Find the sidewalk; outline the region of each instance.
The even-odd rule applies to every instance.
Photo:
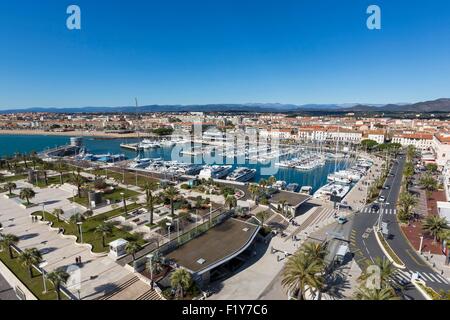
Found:
[[[352,211],[357,211],[361,209],[365,206],[364,199],[366,199],[367,192],[370,187],[370,181],[373,181],[377,179],[381,173],[381,170],[380,170],[382,162],[379,158],[372,156],[368,156],[373,162],[374,160],[374,165],[370,168],[366,175],[355,184],[348,194],[344,197],[343,201],[346,201],[349,206],[354,210]]]

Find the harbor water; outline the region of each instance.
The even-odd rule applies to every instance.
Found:
[[[70,136],[36,135],[0,135],[0,156],[14,155],[16,153],[28,153],[32,151],[38,152],[46,149],[68,144]],[[327,183],[327,175],[338,170],[345,169],[351,165],[348,160],[343,159],[336,161],[327,161],[324,166],[318,167],[309,171],[302,171],[292,168],[278,167],[274,176],[279,180],[283,180],[288,183],[296,183],[302,186],[311,186],[313,192]],[[135,158],[137,154],[135,151],[124,149],[120,147],[120,143],[137,143],[139,139],[107,139],[88,137],[83,137],[83,144],[89,153],[98,154],[124,154],[130,159]],[[161,158],[165,160],[172,160],[172,147],[162,147],[142,151],[141,157],[152,158]],[[261,175],[261,167],[268,167],[268,164],[252,163],[248,163],[242,164],[233,164],[233,167],[244,166],[256,169],[256,174],[252,181],[258,182],[262,178],[268,178],[268,175]],[[202,161],[201,157],[197,157],[196,161]]]

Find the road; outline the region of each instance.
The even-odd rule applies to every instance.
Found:
[[[366,260],[374,261],[375,257],[385,257],[376,240],[373,229],[378,223],[380,219],[388,225],[388,234],[387,239],[388,243],[405,265],[406,269],[399,271],[393,280],[399,283],[406,284],[404,294],[406,299],[422,300],[423,298],[417,290],[410,284],[410,280],[413,273],[418,272],[423,280],[432,288],[437,291],[442,290],[450,290],[449,282],[425,263],[418,255],[401,232],[399,224],[396,216],[397,212],[396,207],[401,186],[402,174],[405,161],[404,156],[399,156],[391,169],[392,176],[387,178],[384,186],[389,188],[383,189],[379,195],[385,197],[385,202],[381,204],[379,212],[375,213],[370,210],[371,205],[367,206],[354,216],[351,238],[351,248],[355,255],[355,259],[362,269],[365,267]]]

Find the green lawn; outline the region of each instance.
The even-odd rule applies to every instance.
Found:
[[[123,212],[122,208],[107,212],[107,213],[90,218],[84,221],[82,227],[84,243],[90,243],[93,247],[93,252],[108,252],[108,243],[114,240],[121,238],[131,241],[139,240],[135,236],[125,231],[123,231],[116,227],[114,227],[111,235],[105,238],[106,247],[103,247],[101,235],[95,232],[97,226],[103,223],[105,219],[110,218]],[[74,235],[79,237],[78,226],[72,222],[58,221],[56,217],[50,213],[46,213],[46,219],[52,222],[54,228],[64,228],[66,235]],[[36,212],[33,215],[43,216],[41,212]],[[141,244],[145,243],[142,241],[137,241]],[[76,242],[80,242],[80,238],[78,238]]]
[[[60,175],[56,175],[58,176],[52,176],[47,178],[48,186],[53,185],[59,185],[61,182]],[[43,188],[47,187],[47,186],[43,177],[41,177],[38,181],[38,182],[33,185]],[[69,182],[70,180],[70,175],[68,174],[63,174],[63,183]]]
[[[20,180],[27,179],[27,174],[17,174],[19,175],[9,176],[7,177],[3,176],[1,182],[12,182]]]
[[[109,170],[107,172],[103,169],[101,170],[97,170],[90,172],[93,174],[102,175],[106,175],[107,173],[108,178],[112,178],[116,180],[117,181],[122,182],[123,178],[123,173],[121,173]],[[156,179],[140,175],[138,175],[137,178],[137,187],[141,187],[146,184],[145,183],[150,181],[153,182],[160,182]],[[131,185],[136,185],[136,175],[132,173],[128,172],[125,172],[125,180],[124,184]]]
[[[131,190],[123,188],[119,187],[115,188],[114,192],[109,194],[104,194],[103,197],[104,200],[110,200],[111,203],[117,203],[122,201],[122,197],[121,193],[125,193],[124,194],[125,199],[127,199],[138,196],[139,194],[138,192]],[[86,197],[75,197],[75,202],[80,204],[86,207],[88,207],[88,198]],[[72,197],[68,200],[72,201]]]
[[[91,218],[92,219],[100,220],[102,221],[110,219],[121,215],[124,213],[124,209],[122,208],[118,208],[113,210],[112,210],[102,214],[96,216]],[[128,204],[127,205],[127,210],[128,212],[141,207],[141,205],[132,203]]]
[[[20,263],[17,258],[11,260],[9,257],[8,250],[4,249],[0,254],[0,260],[15,274],[17,278],[21,280],[27,287],[38,299],[43,300],[56,300],[56,293],[53,286],[51,282],[47,280],[47,289],[49,291],[45,294],[43,294],[44,289],[42,276],[34,269],[34,277],[30,279],[29,273],[27,268],[23,267]],[[63,298],[66,296],[62,293],[61,296]],[[14,254],[17,256],[17,253]]]

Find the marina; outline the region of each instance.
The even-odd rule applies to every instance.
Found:
[[[322,152],[318,149],[313,149],[302,146],[287,146],[270,152],[278,152],[280,158],[279,163],[287,162],[302,159],[321,159],[319,166],[316,162],[307,170],[300,170],[294,167],[284,166],[275,166],[273,161],[267,164],[263,161],[250,160],[247,156],[244,163],[238,162],[238,157],[224,157],[222,163],[206,164],[204,158],[204,145],[198,142],[194,144],[201,148],[195,155],[185,156],[189,160],[187,164],[181,164],[181,160],[173,163],[173,147],[179,147],[181,143],[185,148],[188,141],[180,137],[170,140],[166,138],[160,139],[160,148],[139,149],[127,148],[123,146],[138,146],[142,139],[98,139],[91,137],[83,137],[82,142],[85,157],[89,154],[98,159],[109,160],[105,162],[96,162],[102,166],[109,166],[126,164],[129,170],[135,170],[178,175],[182,174],[193,175],[199,175],[203,178],[224,179],[240,166],[256,170],[248,175],[250,179],[244,182],[257,182],[261,179],[267,179],[271,174],[263,175],[261,168],[273,168],[273,174],[277,181],[284,181],[286,190],[290,184],[298,184],[298,188],[294,185],[288,189],[297,189],[300,193],[299,189],[305,186],[310,187],[311,194],[329,182],[328,175],[341,170],[345,170],[351,165],[351,160],[344,155],[335,156]],[[0,136],[0,144],[7,146],[0,151],[11,155],[17,152],[29,152],[33,150],[45,150],[47,146],[54,146],[53,148],[66,145],[71,138],[68,136]],[[16,141],[24,141],[12,146],[9,142],[12,138]],[[241,158],[245,156],[244,148],[241,148],[242,153],[237,153]],[[213,149],[211,145],[206,145],[208,151]],[[226,169],[223,171],[215,172],[219,169]],[[190,150],[181,148],[180,150]],[[212,172],[208,171],[212,168]]]

